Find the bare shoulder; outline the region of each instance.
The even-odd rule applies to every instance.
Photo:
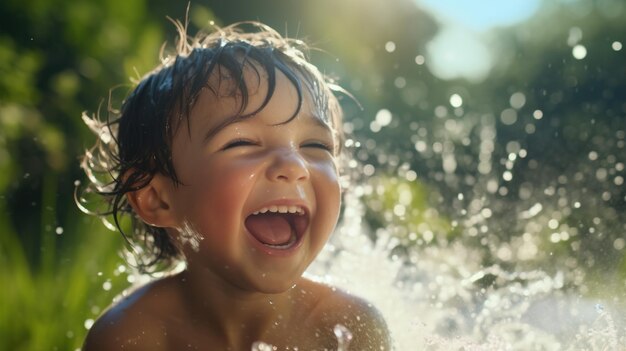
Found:
[[[132,293],[107,309],[98,319],[90,329],[83,345],[83,351],[116,350],[120,349],[141,351],[146,350],[160,351],[167,348],[165,329],[162,319],[158,318],[160,307],[155,305],[160,290],[164,290],[161,282],[153,282],[134,290]]]
[[[333,328],[338,324],[342,325],[350,331],[353,337],[350,343],[350,350],[391,350],[391,342],[389,332],[385,321],[382,315],[378,309],[366,300],[339,289],[315,282],[310,282],[310,288],[314,290],[319,294],[320,298],[312,314],[312,317]]]

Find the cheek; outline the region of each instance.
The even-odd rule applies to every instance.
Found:
[[[341,196],[341,191],[339,181],[339,175],[335,166],[333,165],[326,164],[316,168],[316,170],[318,181],[318,196],[321,203],[317,204],[324,213],[325,217],[332,221],[330,225],[334,228],[338,218],[340,208]]]
[[[335,163],[330,161],[326,162],[322,162],[315,166],[315,171],[318,175],[318,178],[324,182],[331,188],[333,188],[328,190],[335,190],[339,191],[339,174],[338,169]]]
[[[226,216],[231,216],[240,212],[254,182],[254,165],[230,161],[229,163],[219,164],[213,163],[209,166],[196,168],[195,174],[188,184],[182,186],[185,193],[178,201],[186,211],[186,215],[193,215],[197,221],[205,217],[222,218]]]

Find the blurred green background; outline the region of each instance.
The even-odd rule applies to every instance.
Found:
[[[607,294],[623,300],[626,277],[625,243],[626,219],[625,163],[626,113],[626,6],[621,0],[578,0],[528,1],[524,11],[513,9],[521,18],[506,20],[512,10],[489,0],[490,12],[477,3],[470,12],[465,1],[376,0],[278,0],[264,1],[193,1],[189,14],[191,33],[213,21],[220,26],[243,20],[260,20],[288,36],[302,38],[321,50],[312,52],[313,61],[355,95],[363,109],[346,100],[346,128],[358,143],[353,152],[360,163],[353,166],[360,174],[367,221],[374,241],[378,230],[387,230],[399,239],[392,255],[400,255],[408,249],[460,241],[481,251],[484,266],[498,264],[509,269],[540,269],[569,272],[571,285],[584,294]],[[85,181],[78,166],[81,153],[95,141],[80,117],[83,110],[93,114],[107,99],[109,90],[149,71],[157,62],[162,42],[174,43],[175,27],[165,18],[185,19],[187,1],[143,0],[3,0],[0,9],[0,350],[73,350],[79,348],[89,325],[119,292],[129,286],[129,274],[119,251],[123,248],[122,238],[76,208],[73,199],[76,180]]]

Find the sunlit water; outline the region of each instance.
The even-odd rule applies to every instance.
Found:
[[[575,133],[592,141],[577,153],[549,152],[562,145],[546,143],[546,150],[535,148],[533,143],[555,135],[537,135],[544,115],[540,109],[520,112],[527,101],[524,92],[511,94],[510,105],[497,116],[462,111],[462,98],[455,94],[450,97],[450,106],[439,106],[434,109],[435,121],[412,125],[416,154],[427,166],[415,171],[407,161],[370,143],[373,147],[361,146],[371,155],[352,165],[360,173],[370,177],[355,182],[346,195],[344,221],[326,249],[308,272],[314,277],[366,298],[382,311],[390,328],[396,349],[402,350],[626,350],[626,324],[623,298],[624,282],[619,274],[620,256],[624,249],[624,214],[619,210],[626,201],[623,194],[625,125],[621,118],[592,121],[586,126],[561,121],[556,133]],[[508,142],[497,139],[498,125],[515,127]],[[391,123],[390,113],[385,111],[384,122],[370,127],[375,133]],[[430,186],[420,185],[422,175]],[[376,223],[364,222],[371,217],[378,219]],[[374,166],[373,158],[386,167]]]
[[[336,351],[348,351],[350,343],[353,337],[351,331],[341,324],[336,324],[333,331],[338,342],[338,346]],[[273,345],[266,343],[262,341],[257,341],[252,344],[251,351],[273,351],[277,349]],[[293,350],[298,350],[297,345]]]
[[[381,310],[390,329],[396,350],[622,350],[626,344],[623,310],[616,306],[607,305],[605,301],[586,299],[575,291],[566,291],[564,273],[550,275],[540,270],[520,272],[509,272],[496,265],[481,268],[478,253],[460,244],[453,244],[445,247],[437,246],[412,250],[407,257],[392,259],[392,250],[398,243],[393,237],[383,235],[374,244],[364,232],[363,228],[356,219],[350,226],[345,226],[309,271],[313,277],[364,297]]]
[[[624,301],[623,257],[626,225],[624,184],[626,156],[626,124],[622,115],[598,111],[585,118],[550,115],[551,104],[533,107],[529,101],[539,100],[528,92],[519,91],[511,93],[507,106],[495,113],[479,113],[464,109],[463,97],[451,93],[448,105],[434,106],[431,119],[417,119],[408,125],[395,121],[392,112],[382,108],[368,127],[372,133],[383,133],[388,128],[410,130],[408,138],[415,145],[412,152],[394,152],[378,145],[384,138],[362,141],[355,152],[359,161],[350,165],[360,176],[348,189],[342,225],[321,256],[308,271],[311,276],[367,298],[385,315],[397,350],[626,350],[626,312]],[[618,102],[616,108],[626,112]]]

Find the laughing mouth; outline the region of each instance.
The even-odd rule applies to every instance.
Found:
[[[267,213],[280,213],[284,214],[287,213],[291,214],[304,215],[305,211],[302,207],[298,206],[269,206],[267,207],[261,208],[260,210],[253,212],[253,215],[257,215]]]
[[[309,222],[306,209],[300,206],[288,206],[279,205],[264,207],[254,212],[246,218],[245,225],[249,233],[258,241],[262,244],[270,248],[278,250],[285,250],[294,247],[304,235]]]

